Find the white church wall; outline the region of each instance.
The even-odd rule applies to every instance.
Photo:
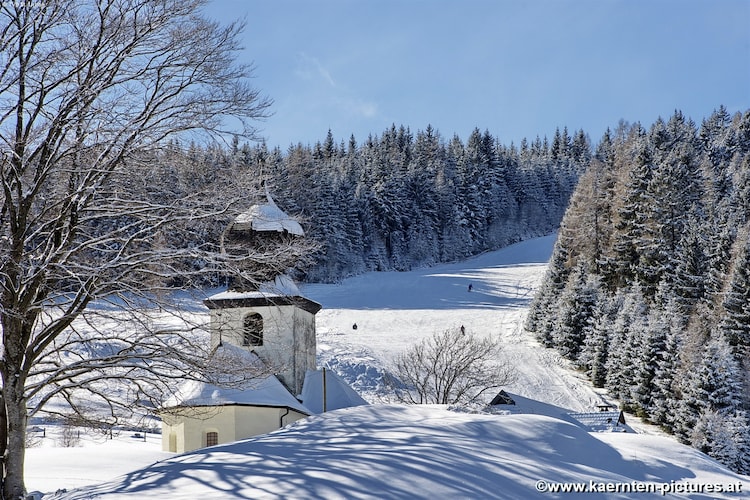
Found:
[[[211,309],[211,337],[212,347],[216,347],[220,341],[243,347],[258,354],[274,373],[278,373],[283,381],[295,395],[300,394],[306,371],[316,367],[315,315],[292,305],[271,305],[265,306],[237,307]],[[259,314],[263,319],[263,346],[243,346],[243,323],[246,316],[254,313]]]
[[[271,432],[278,429],[283,426],[308,416],[291,409],[283,408],[235,407],[236,414],[235,425],[235,432],[239,439],[267,433]]]
[[[214,407],[193,407],[180,410],[174,409],[163,415],[162,442],[162,450],[180,453],[184,453],[207,446],[207,433],[216,431],[219,445],[271,432],[285,425],[306,417],[306,415],[294,410],[286,408],[232,405]]]

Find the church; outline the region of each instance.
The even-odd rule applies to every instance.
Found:
[[[303,296],[294,282],[287,276],[269,267],[264,276],[265,280],[253,283],[235,277],[231,279],[227,290],[207,298],[204,302],[209,311],[211,347],[214,354],[225,352],[246,357],[249,363],[262,363],[265,373],[244,387],[220,387],[200,382],[185,382],[177,393],[162,405],[159,412],[162,422],[162,450],[181,453],[212,445],[227,443],[272,431],[315,413],[367,403],[336,374],[316,367],[316,336],[315,317],[321,305]],[[270,195],[266,192],[266,203],[255,205],[237,217],[224,232],[222,248],[229,252],[236,252],[259,246],[289,242],[305,235],[299,223],[279,209]]]

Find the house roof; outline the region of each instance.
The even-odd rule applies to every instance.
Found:
[[[500,405],[514,405],[516,404],[512,397],[507,393],[503,390],[501,390],[490,403],[491,406]]]
[[[325,372],[325,391],[326,401],[325,410],[329,411],[369,404],[332,370],[308,370],[306,374],[301,397],[302,403],[291,394],[275,376],[259,377],[243,388],[224,388],[211,384],[194,381],[184,382],[177,393],[164,403],[162,409],[185,407],[230,406],[228,405],[245,406],[286,407],[307,415],[323,413],[323,376]]]
[[[310,415],[310,411],[296,399],[278,379],[275,375],[265,374],[259,374],[257,378],[252,378],[239,387],[235,384],[224,387],[207,382],[192,380],[183,382],[175,393],[163,403],[162,409],[191,406],[196,407],[237,405],[246,406],[285,407]],[[213,353],[219,363],[230,363],[247,362],[249,367],[261,361],[257,355],[230,344],[221,344]]]
[[[271,375],[253,381],[243,388],[225,388],[203,382],[193,381],[184,382],[177,394],[173,395],[163,406],[164,409],[169,408],[190,406],[194,407],[217,406],[228,406],[232,405],[243,406],[287,407],[308,415],[312,412],[294,398],[275,376]]]
[[[592,430],[600,431],[605,430],[610,430],[626,423],[622,411],[596,411],[592,412],[570,413],[569,415],[582,424]]]
[[[323,382],[325,375],[325,398],[326,402],[325,407],[326,411],[369,404],[363,398],[332,370],[321,370],[307,370],[305,377],[301,398],[305,406],[314,413],[323,413],[323,401],[324,397]]]

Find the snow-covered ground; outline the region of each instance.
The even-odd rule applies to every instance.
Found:
[[[718,484],[734,490],[750,487],[750,481],[738,487],[739,477],[731,475],[714,462],[692,450],[680,448],[664,438],[645,440],[643,435],[608,434],[604,440],[567,421],[539,415],[473,415],[448,411],[442,407],[379,405],[340,410],[306,419],[275,433],[176,457],[132,472],[102,485],[53,497],[80,500],[93,498],[111,500],[153,498],[180,500],[237,498],[351,499],[360,498],[392,499],[397,498],[577,498],[575,494],[559,495],[540,490],[576,483],[586,488],[631,487],[635,483],[654,488],[652,495],[624,492],[602,495],[598,498],[662,497],[659,488],[687,485]],[[675,496],[679,498],[715,498],[713,494]],[[742,494],[730,493],[727,498],[742,498]],[[591,498],[591,492],[580,496]]]
[[[576,498],[575,494],[556,494],[540,489],[557,487],[557,483],[580,483],[587,487],[622,488],[601,497],[633,497],[623,488],[651,487],[659,497],[662,489],[703,488],[703,493],[681,493],[678,497],[703,498],[742,498],[750,489],[750,478],[733,474],[704,455],[628,418],[628,425],[640,433],[589,433],[571,421],[566,412],[591,410],[607,396],[592,387],[554,352],[543,348],[522,329],[527,306],[546,268],[554,240],[552,236],[525,242],[460,263],[404,273],[371,273],[336,284],[303,286],[302,292],[325,307],[318,315],[319,363],[339,372],[372,403],[387,398],[379,379],[393,356],[420,339],[444,329],[464,325],[467,330],[501,339],[505,354],[518,369],[518,379],[506,389],[520,402],[516,408],[493,415],[454,411],[441,407],[421,407],[381,404],[336,411],[306,419],[272,434],[178,456],[160,451],[159,436],[148,434],[145,440],[128,432],[111,439],[82,436],[84,446],[61,448],[53,435],[39,439],[41,445],[27,450],[27,487],[47,493],[68,489],[44,499],[197,498],[497,498],[555,497]],[[718,494],[701,485],[711,483],[737,490],[739,480],[742,492]],[[72,488],[108,481],[92,488],[72,492]]]
[[[319,362],[338,371],[351,380],[364,373],[353,385],[368,400],[378,400],[378,387],[366,386],[379,381],[371,375],[373,367],[385,368],[394,356],[422,338],[445,329],[464,326],[467,331],[500,339],[505,356],[518,368],[518,380],[507,388],[515,393],[577,411],[590,410],[604,398],[580,375],[568,369],[569,363],[552,350],[542,348],[538,342],[522,329],[529,303],[545,272],[554,242],[554,235],[515,244],[500,251],[487,253],[460,263],[409,272],[370,273],[349,279],[338,285],[309,285],[302,288],[304,294],[324,305],[317,317]]]

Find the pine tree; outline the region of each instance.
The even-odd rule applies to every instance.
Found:
[[[676,262],[673,275],[668,277],[669,281],[673,283],[675,292],[678,297],[685,313],[689,313],[695,303],[706,298],[709,269],[709,262],[704,250],[707,244],[702,221],[704,218],[699,210],[693,205],[683,231],[677,248],[672,259]]]
[[[549,347],[553,345],[552,333],[554,328],[555,315],[558,305],[559,295],[565,287],[570,272],[566,266],[568,253],[558,240],[554,248],[543,283],[535,295],[529,308],[525,328],[530,331],[535,333],[537,338],[544,346]]]
[[[669,318],[661,307],[653,306],[642,330],[638,332],[639,336],[635,338],[636,344],[636,353],[635,382],[632,389],[632,395],[637,407],[637,414],[646,418],[651,418],[658,406],[663,408],[667,395],[659,391],[657,384],[657,375],[669,375],[663,371],[665,368],[664,357],[667,353],[667,344],[671,331]],[[661,379],[662,384],[668,381]]]
[[[457,199],[464,223],[470,239],[469,247],[472,253],[484,247],[487,232],[486,213],[487,215],[486,200],[489,191],[488,184],[488,165],[491,161],[492,152],[487,150],[486,145],[479,130],[475,128],[470,135],[464,150],[464,154],[460,157],[457,165],[458,187]]]
[[[746,411],[738,411],[724,417],[724,424],[719,428],[725,431],[719,436],[715,436],[712,443],[710,455],[726,465],[732,470],[741,474],[750,474],[750,419]]]
[[[745,411],[736,410],[731,412],[722,412],[710,409],[704,409],[699,416],[691,433],[690,444],[724,464],[737,473],[746,474],[750,471],[750,421]]]
[[[580,354],[578,358],[579,365],[583,368],[595,387],[601,388],[605,387],[607,375],[607,362],[609,353],[610,327],[614,321],[617,309],[611,297],[605,297],[603,291],[594,307],[592,322]]]
[[[648,298],[653,296],[660,281],[666,276],[672,276],[674,271],[674,259],[685,224],[687,208],[700,204],[701,194],[701,179],[699,165],[696,160],[695,133],[693,124],[677,111],[667,124],[658,119],[650,133],[650,139],[653,146],[653,167],[640,212],[644,216],[640,234],[636,246],[639,256],[637,274],[644,287],[644,292]]]
[[[702,415],[711,412],[717,412],[721,414],[728,414],[740,409],[742,401],[742,390],[738,379],[739,367],[732,354],[731,346],[720,336],[713,336],[706,345],[702,356],[695,367],[687,373],[677,429],[678,435],[690,436],[691,441],[696,440],[695,435],[691,430]]]
[[[721,198],[726,201],[725,210],[731,214],[736,221],[738,226],[741,226],[750,223],[750,152],[746,152],[742,156],[738,155],[731,161],[735,164],[733,175],[733,190],[728,198]]]
[[[599,285],[597,276],[588,276],[583,265],[579,264],[573,270],[566,287],[560,297],[556,321],[552,335],[552,339],[555,346],[566,358],[576,361],[592,326],[595,306],[599,299]]]
[[[631,389],[635,383],[636,365],[637,340],[641,337],[646,326],[648,309],[640,287],[637,282],[631,289],[623,293],[622,304],[618,311],[613,325],[609,344],[610,348],[606,368],[607,372],[606,387],[614,397],[618,398],[625,409],[632,409],[634,403]]]
[[[716,174],[714,177],[717,186],[724,186],[717,190],[717,194],[724,196],[728,195],[728,190],[725,190],[727,184],[724,180],[721,174],[727,164],[734,154],[738,146],[737,141],[736,131],[731,125],[731,117],[725,107],[722,104],[718,109],[713,112],[711,116],[704,120],[700,128],[699,135],[700,144]]]
[[[437,172],[444,157],[444,151],[439,142],[439,137],[429,125],[426,131],[417,133],[412,161],[408,165],[406,195],[412,216],[408,222],[409,260],[414,265],[431,265],[439,261],[439,234],[440,230],[438,205],[439,199],[435,181]]]
[[[706,224],[713,230],[705,232],[708,264],[707,279],[705,283],[707,298],[719,297],[725,285],[731,260],[732,246],[736,236],[736,230],[730,222],[729,216],[726,212],[712,211]]]
[[[750,237],[745,236],[737,242],[737,254],[732,267],[728,288],[725,293],[722,305],[722,314],[720,329],[724,337],[733,348],[736,356],[746,356],[750,345]]]
[[[645,205],[647,186],[652,176],[652,156],[645,132],[642,128],[636,127],[630,133],[627,140],[627,158],[623,158],[626,171],[626,179],[623,185],[618,188],[622,202],[616,207],[613,225],[612,244],[604,271],[605,280],[611,288],[625,287],[633,282],[639,261],[639,244],[643,239],[645,215],[641,209]]]
[[[590,142],[588,137],[582,129],[580,129],[573,139],[570,150],[571,159],[575,164],[577,169],[584,167],[590,162],[592,156]],[[583,170],[579,170],[581,173]]]
[[[663,282],[660,287],[650,313],[649,326],[652,342],[658,346],[652,363],[653,369],[653,376],[651,380],[651,392],[648,396],[650,403],[647,409],[648,419],[668,430],[672,430],[672,419],[679,394],[679,389],[675,379],[681,369],[683,345],[683,333],[686,329],[686,318],[684,309],[680,303],[680,299],[672,291],[669,285]]]

